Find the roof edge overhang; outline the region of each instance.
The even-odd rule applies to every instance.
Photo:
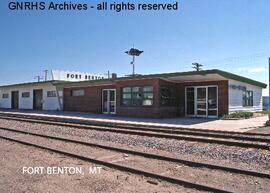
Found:
[[[29,82],[23,83],[13,84],[0,86],[0,90],[2,88],[11,88],[16,87],[27,86],[36,85],[34,86],[39,85],[50,84],[54,85],[65,82],[67,81],[61,81],[51,80],[49,81],[33,82]]]

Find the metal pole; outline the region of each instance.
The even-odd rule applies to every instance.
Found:
[[[268,61],[269,63],[269,78],[268,91],[269,91],[268,96],[268,118],[270,121],[270,56]]]
[[[133,62],[132,60],[133,70],[133,76],[135,76],[135,56],[133,56]]]
[[[45,81],[47,81],[48,71],[48,70],[43,71],[45,72]]]

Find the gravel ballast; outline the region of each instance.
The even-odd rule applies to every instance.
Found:
[[[69,127],[55,126],[42,124],[38,124],[0,119],[0,127],[5,127],[13,129],[20,129],[28,131],[64,137],[71,137],[75,139],[99,143],[127,148],[138,149],[141,151],[148,151],[175,156],[175,157],[187,159],[194,161],[202,161],[212,163],[224,164],[225,165],[234,166],[267,172],[269,167],[270,159],[270,152],[267,150],[263,150],[252,148],[243,148],[230,146],[187,141],[183,140],[179,140],[156,138],[131,135],[127,135],[108,132],[81,129]]]

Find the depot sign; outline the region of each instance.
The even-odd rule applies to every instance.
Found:
[[[54,80],[71,81],[78,81],[95,80],[103,79],[106,77],[100,74],[92,73],[87,73],[72,71],[66,71],[56,70],[52,70],[52,79]]]

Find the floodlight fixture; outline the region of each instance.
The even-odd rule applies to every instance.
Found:
[[[132,48],[124,53],[129,54],[127,55],[132,56],[132,60],[131,63],[133,67],[132,75],[135,76],[135,57],[137,57],[141,55],[144,51],[142,51],[138,49],[134,48],[134,45],[133,48]]]

